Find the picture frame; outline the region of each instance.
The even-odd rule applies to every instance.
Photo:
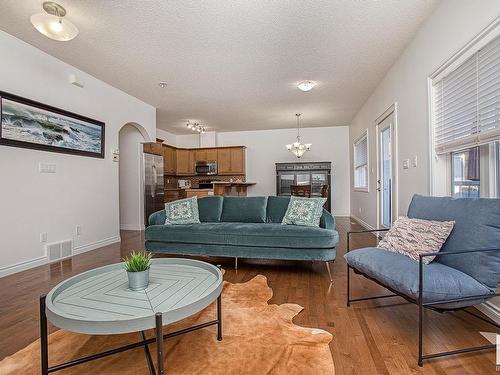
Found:
[[[32,100],[8,93],[0,91],[0,145],[83,156],[101,158],[105,158],[105,123],[100,121],[77,114]]]

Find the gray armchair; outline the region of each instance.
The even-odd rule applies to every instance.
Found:
[[[347,305],[353,302],[385,297],[400,296],[419,306],[419,347],[418,364],[422,367],[423,360],[450,355],[495,348],[495,344],[423,355],[423,307],[439,311],[464,309],[480,303],[500,294],[495,292],[500,279],[500,199],[455,199],[448,197],[427,197],[415,195],[408,210],[408,217],[413,218],[444,221],[453,220],[455,224],[453,231],[439,252],[421,255],[418,262],[400,254],[373,247],[350,251],[350,238],[354,233],[369,232],[380,232],[388,229],[348,232],[348,252],[344,256],[347,262]],[[350,294],[350,269],[356,273],[361,274],[392,291],[395,294],[380,296],[351,299]],[[435,255],[433,263],[423,264],[423,258]],[[488,321],[496,327],[500,328],[496,323]]]

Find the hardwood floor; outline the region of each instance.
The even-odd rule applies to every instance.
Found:
[[[346,248],[345,237],[348,230],[360,229],[359,225],[346,218],[337,218],[337,224],[341,240],[337,250],[337,259],[332,268],[334,282],[330,284],[324,263],[271,261],[240,259],[238,271],[234,270],[234,260],[230,258],[202,258],[213,263],[222,264],[226,270],[225,279],[231,282],[244,282],[259,274],[265,275],[275,294],[269,303],[281,304],[287,302],[300,304],[305,309],[295,318],[294,323],[304,326],[322,328],[332,333],[334,337],[330,345],[337,375],[350,374],[495,374],[495,355],[493,351],[451,357],[425,362],[423,368],[417,367],[417,307],[398,297],[355,303],[346,308],[346,267],[343,257]],[[42,266],[0,279],[0,358],[10,355],[38,338],[38,297],[64,279],[81,272],[99,266],[117,262],[133,249],[141,249],[143,244],[143,233],[133,231],[123,231],[121,244],[112,245],[76,256],[63,262]],[[425,311],[426,324],[424,334],[425,352],[449,350],[467,346],[488,344],[478,331],[493,331],[491,326],[464,313],[444,314]],[[384,289],[359,276],[352,276],[352,296],[366,296],[383,293]],[[372,235],[359,235],[354,237],[353,248],[373,245],[375,240]]]

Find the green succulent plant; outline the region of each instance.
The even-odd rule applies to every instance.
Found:
[[[140,272],[148,270],[150,267],[152,255],[151,253],[139,252],[133,251],[130,255],[122,259],[125,263],[125,267],[127,272]]]

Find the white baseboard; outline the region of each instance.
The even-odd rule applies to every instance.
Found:
[[[145,230],[145,226],[141,225],[131,224],[120,224],[120,230],[132,230],[141,231]]]
[[[486,302],[479,305],[475,306],[476,308],[487,316],[495,322],[495,323],[500,324],[500,306],[496,306],[491,302]]]
[[[351,214],[350,217],[352,218],[367,229],[374,230],[372,229],[377,229],[375,228],[359,218],[354,215]]]
[[[21,262],[11,265],[0,268],[0,277],[3,277],[32,268],[48,263],[48,260],[46,255],[39,257],[29,260]]]
[[[84,245],[79,246],[75,246],[73,250],[73,255],[76,255],[102,247],[116,243],[121,241],[121,239],[119,235],[115,236],[109,238],[97,241]]]
[[[335,217],[349,217],[352,216],[348,213],[333,213],[332,211],[332,215]]]
[[[39,266],[49,263],[47,255],[43,255],[43,256],[0,268],[0,277],[3,277]],[[73,255],[76,255],[115,243],[120,242],[121,240],[120,236],[115,236],[84,245],[75,247],[73,249]]]

